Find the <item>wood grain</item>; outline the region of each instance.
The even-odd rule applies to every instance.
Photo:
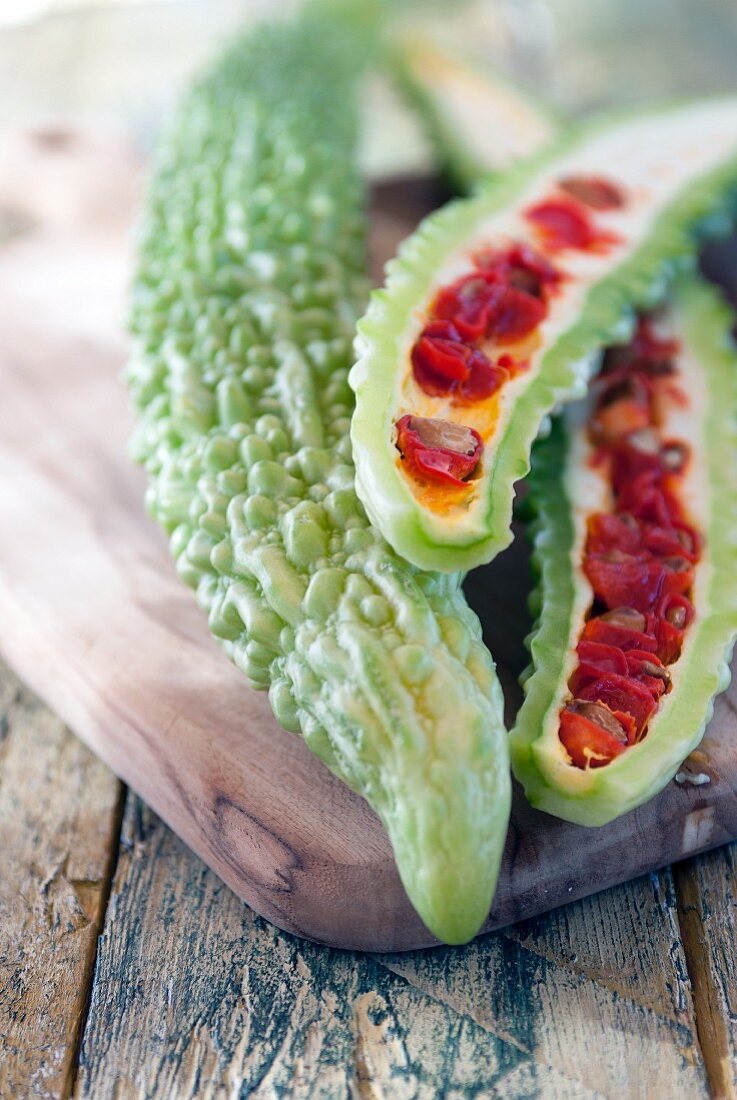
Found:
[[[85,1011],[98,934],[109,887],[111,856],[119,825],[120,783],[69,731],[4,668],[0,667],[0,966],[0,1097],[58,1098],[68,1096],[81,1023]]]
[[[457,949],[368,958],[301,943],[255,917],[136,798],[130,798],[100,950],[74,1094],[87,1098],[273,1096],[285,1088],[294,1096],[466,1096],[543,1097],[547,1100],[598,1096],[703,1097],[707,1094],[670,873],[654,874]],[[11,922],[3,905],[1,959],[24,959],[22,979],[0,980],[0,1096],[65,1097],[75,1069],[71,1060],[96,940],[89,930],[55,922],[32,942],[29,931],[38,915],[38,852],[60,844],[59,810],[99,822],[96,791],[118,788],[109,772],[7,673],[2,676],[0,808],[10,807],[17,842],[0,849],[0,881],[20,916]],[[677,869],[695,891],[699,933],[690,969],[708,974],[705,1018],[697,983],[698,1032],[702,1047],[712,1033],[729,1037],[734,944],[734,850],[725,849]],[[88,875],[107,863],[117,829],[71,829],[72,865]],[[732,1095],[729,1063],[716,1061],[720,1095]],[[63,875],[51,879],[57,914]],[[75,891],[91,886],[99,899],[99,884],[74,880]],[[0,814],[1,835],[7,836],[7,815]]]
[[[669,872],[656,873],[489,937],[482,938],[459,953],[447,948],[394,956],[388,964],[409,981],[528,1053],[538,1069],[548,1066],[561,1080],[576,1084],[586,1095],[661,1098],[704,1096],[706,1079],[695,1032],[693,1010],[683,949],[680,942],[672,881]],[[552,1097],[566,1094],[559,1084],[551,1089]]]
[[[80,1100],[145,1097],[149,1100],[207,1100],[236,1096],[389,1100],[484,1097],[512,1100],[594,1100],[641,1096],[652,1100],[706,1100],[706,1078],[696,1038],[688,978],[679,936],[671,874],[654,874],[503,932],[483,937],[466,947],[381,956],[322,948],[279,931],[244,907],[136,797],[126,806],[121,851],[102,939],[75,1095]]]
[[[372,950],[405,949],[434,942],[407,903],[384,832],[368,806],[330,775],[298,739],[276,726],[265,698],[252,692],[209,637],[204,618],[174,573],[163,539],[142,509],[143,478],[125,458],[130,419],[118,374],[125,354],[120,324],[128,259],[126,241],[137,178],[135,166],[110,140],[47,134],[5,142],[0,207],[24,227],[0,251],[0,365],[0,483],[3,487],[2,520],[12,537],[0,540],[0,644],[11,663],[112,768],[137,790],[242,898],[281,927],[324,943]],[[737,836],[735,692],[719,709],[705,745],[708,787],[670,786],[656,801],[604,829],[584,830],[538,814],[517,798],[497,896],[488,928],[524,918]],[[525,557],[518,546],[468,583],[507,682],[512,684],[525,626]],[[387,220],[375,219],[384,248],[410,220],[394,196]]]
[[[733,1100],[737,1093],[737,990],[733,979],[737,969],[737,853],[734,846],[728,846],[707,857],[699,857],[674,867],[674,874],[678,898],[680,925],[688,959],[698,1023],[698,1035],[714,1096],[721,1100]]]

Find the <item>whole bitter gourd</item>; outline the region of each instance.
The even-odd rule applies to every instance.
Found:
[[[267,689],[275,715],[286,728],[297,731],[334,772],[369,801],[387,827],[406,892],[430,931],[447,942],[463,942],[479,931],[492,899],[508,818],[510,786],[501,692],[475,616],[466,605],[458,577],[420,573],[394,554],[369,522],[355,492],[349,425],[353,402],[347,379],[355,321],[366,301],[363,195],[354,156],[358,78],[371,48],[372,31],[333,6],[307,8],[296,22],[260,28],[236,45],[186,97],[159,151],[142,232],[132,314],[135,346],[128,379],[140,418],[134,450],[149,472],[148,506],[168,533],[180,576],[194,589],[224,650],[257,689]]]
[[[693,279],[680,283],[664,314],[641,320],[632,343],[609,351],[588,403],[570,407],[534,450],[529,499],[534,509],[534,560],[540,583],[532,599],[541,615],[529,640],[533,664],[525,679],[525,698],[511,736],[513,767],[533,806],[583,825],[602,825],[657,794],[701,738],[717,693],[729,684],[729,659],[737,630],[737,356],[730,334],[735,318],[714,289]]]

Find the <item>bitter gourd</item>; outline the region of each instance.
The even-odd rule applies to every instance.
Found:
[[[511,737],[513,766],[533,806],[584,825],[601,825],[649,799],[665,785],[702,736],[716,694],[729,683],[729,660],[737,628],[737,359],[730,333],[735,319],[713,289],[695,280],[681,284],[664,317],[642,321],[632,344],[609,352],[588,404],[569,407],[548,438],[536,444],[530,494],[535,507],[534,556],[541,586],[534,598],[543,611],[531,638],[532,670],[525,684],[525,699]]]
[[[370,524],[356,494],[349,431],[352,397],[347,378],[355,320],[366,302],[363,195],[354,156],[358,78],[371,48],[371,27],[355,29],[354,14],[334,5],[309,8],[294,22],[259,28],[230,51],[186,97],[159,151],[141,236],[132,312],[135,347],[128,378],[140,419],[134,450],[149,472],[148,506],[169,534],[179,574],[194,589],[224,650],[256,688],[267,689],[276,718],[288,729],[301,731],[308,745],[337,775],[367,799],[386,825],[408,896],[431,932],[448,942],[464,942],[477,932],[490,906],[506,830],[510,797],[508,754],[500,688],[476,618],[464,602],[459,577],[420,573],[394,554]]]
[[[721,229],[737,176],[737,97],[725,97],[596,122],[565,132],[550,151],[482,185],[471,198],[455,202],[428,218],[388,266],[386,286],[373,294],[368,312],[358,325],[357,362],[350,375],[357,402],[351,428],[359,494],[371,518],[397,551],[419,567],[452,571],[486,562],[509,543],[514,483],[528,472],[530,449],[541,424],[556,404],[582,394],[600,348],[626,334],[634,307],[648,307],[662,299],[673,269],[693,262],[695,229]]]
[[[421,119],[448,175],[462,191],[469,191],[486,174],[503,170],[548,144],[559,131],[561,123],[554,111],[518,86],[512,84],[499,72],[472,55],[470,50],[463,53],[421,31],[413,24],[398,35],[388,51],[390,66],[400,90]]]

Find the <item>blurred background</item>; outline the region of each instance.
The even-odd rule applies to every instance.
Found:
[[[0,124],[42,124],[68,120],[113,123],[130,131],[145,148],[181,84],[234,29],[266,13],[289,12],[293,0],[0,0]],[[444,38],[461,42],[566,110],[584,111],[601,105],[688,93],[737,87],[737,0],[445,0],[422,5],[435,10]],[[419,133],[386,88],[376,87],[372,98],[364,159],[373,175],[386,176],[421,171],[430,158]],[[397,8],[418,7],[409,0],[397,0]]]

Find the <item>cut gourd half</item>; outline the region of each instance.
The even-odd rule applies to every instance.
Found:
[[[375,292],[357,331],[357,361],[350,374],[357,401],[351,430],[358,491],[372,521],[398,552],[418,567],[451,572],[486,563],[508,544],[515,482],[527,474],[532,443],[554,407],[583,394],[601,347],[628,336],[635,308],[649,308],[663,299],[674,270],[693,262],[696,234],[728,228],[737,173],[737,97],[723,97],[596,121],[565,133],[551,149],[485,184],[469,199],[455,201],[425,220],[388,265],[385,287]]]
[[[549,144],[560,129],[561,122],[550,108],[469,50],[461,51],[413,28],[411,33],[399,34],[391,52],[394,72],[401,90],[422,120],[450,175],[462,189],[467,190],[486,174],[503,170]]]
[[[583,825],[603,825],[660,792],[700,740],[712,712],[714,696],[729,684],[729,663],[737,626],[737,359],[730,334],[735,319],[714,290],[692,278],[678,286],[665,311],[640,320],[631,344],[609,351],[587,401],[568,408],[549,436],[536,445],[529,490],[535,511],[534,560],[540,584],[535,596],[541,616],[530,640],[532,666],[525,683],[525,698],[511,736],[513,768],[533,806]]]

